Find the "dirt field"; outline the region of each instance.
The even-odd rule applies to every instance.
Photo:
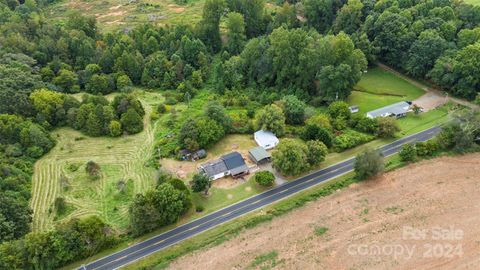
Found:
[[[171,263],[170,269],[191,269],[194,264],[196,269],[480,269],[480,154],[458,157],[447,157],[423,162],[392,172],[373,180],[354,185],[331,196],[320,199],[284,216],[245,232],[221,245],[187,255]]]

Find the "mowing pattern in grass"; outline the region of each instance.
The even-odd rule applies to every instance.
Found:
[[[352,105],[359,105],[360,113],[364,113],[396,102],[408,100],[411,101],[421,96],[425,93],[423,90],[403,79],[390,72],[389,72],[377,67],[371,69],[363,75],[359,83],[354,88],[354,90],[348,99],[348,103]]]
[[[154,185],[153,179],[154,169],[143,166],[151,155],[153,148],[153,142],[155,126],[151,126],[148,116],[151,112],[153,103],[161,101],[161,95],[150,94],[143,95],[156,96],[147,101],[142,99],[146,112],[144,123],[145,127],[144,131],[136,135],[117,138],[90,138],[70,128],[64,128],[54,131],[53,135],[57,140],[57,144],[54,149],[35,164],[32,185],[32,198],[30,204],[34,212],[32,228],[35,231],[42,231],[52,229],[56,221],[63,222],[75,217],[97,214],[118,229],[125,229],[128,224],[127,217],[127,207],[134,194],[142,192]],[[53,209],[53,201],[60,196],[64,197],[68,205],[74,208],[68,215],[56,218]],[[90,179],[85,172],[85,163],[92,160],[101,165],[101,177],[96,180]]]

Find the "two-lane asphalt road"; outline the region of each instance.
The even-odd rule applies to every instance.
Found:
[[[91,270],[97,270],[116,269],[126,265],[191,237],[197,234],[201,233],[253,211],[319,184],[327,181],[349,172],[353,170],[354,162],[354,158],[349,159],[299,178],[247,199],[229,206],[188,223],[179,226],[171,230],[107,256],[83,266],[78,269]],[[388,156],[397,153],[403,145],[410,142],[425,141],[436,135],[442,129],[439,127],[435,127],[401,139],[379,148],[385,156]]]

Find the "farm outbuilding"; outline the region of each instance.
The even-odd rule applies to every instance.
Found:
[[[249,150],[249,156],[250,160],[256,164],[258,164],[257,165],[266,163],[271,161],[271,155],[262,147],[258,146]]]
[[[254,138],[257,144],[262,147],[266,150],[274,148],[279,143],[279,139],[273,133],[269,131],[260,130],[254,133]]]

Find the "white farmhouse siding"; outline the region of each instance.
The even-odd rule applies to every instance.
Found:
[[[273,133],[269,131],[260,130],[254,133],[254,138],[257,144],[267,150],[276,147],[279,142],[279,139]]]

